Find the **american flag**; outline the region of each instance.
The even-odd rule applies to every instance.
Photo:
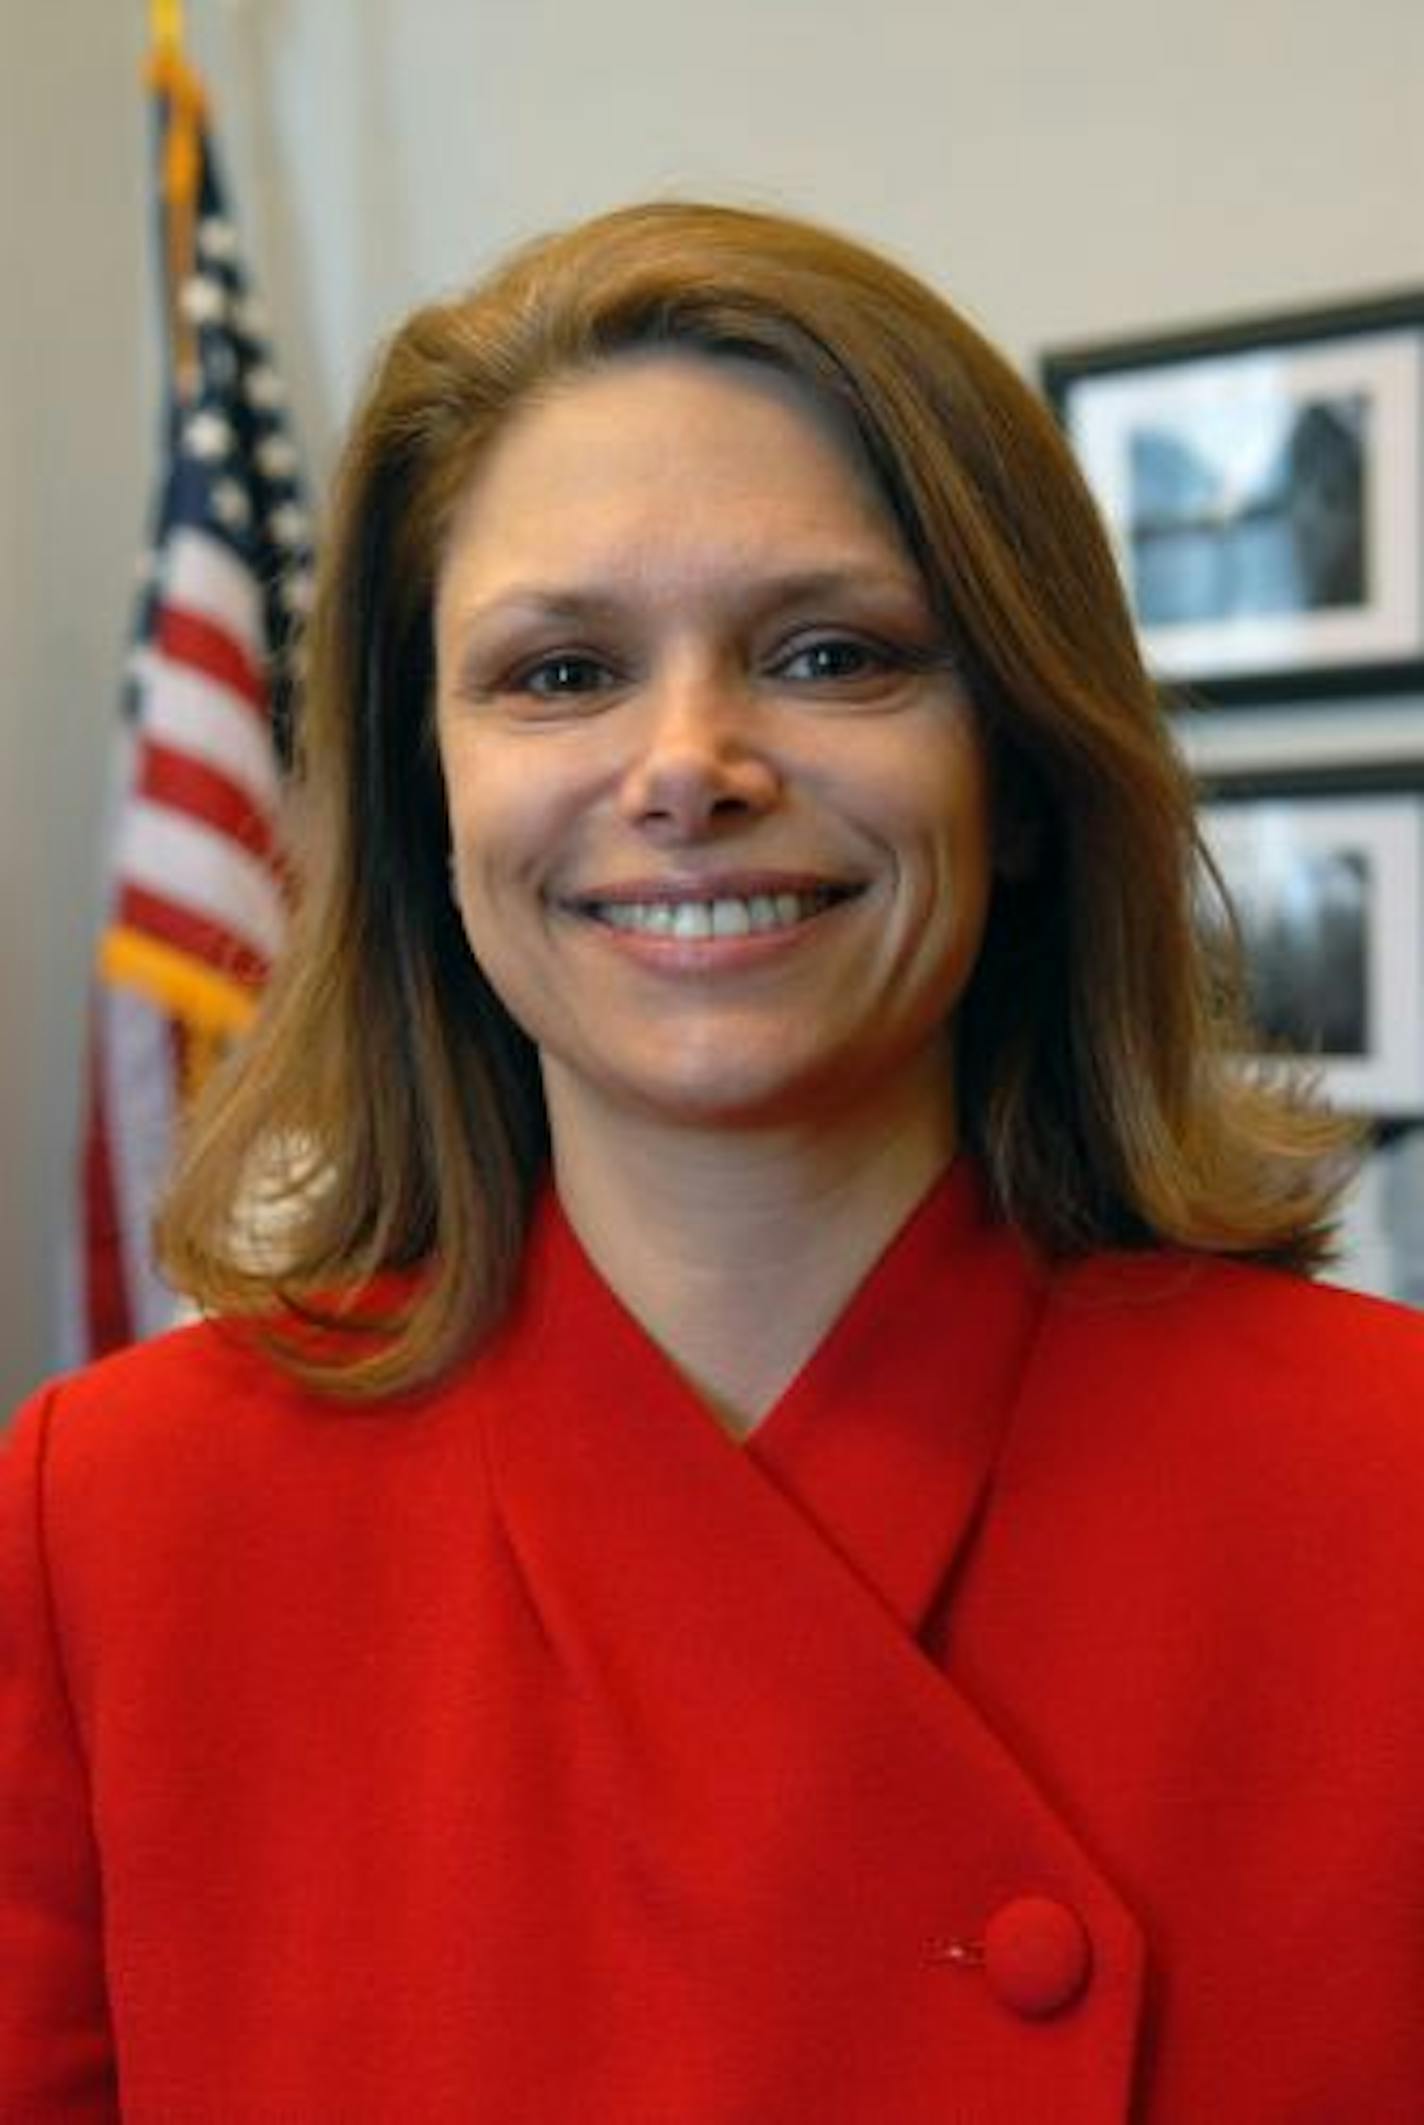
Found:
[[[291,642],[310,589],[310,526],[281,385],[216,169],[203,90],[186,62],[170,51],[153,63],[169,367],[152,545],[146,556],[125,686],[108,918],[98,951],[79,1223],[66,1357],[77,1362],[170,1325],[176,1301],[153,1267],[150,1230],[180,1111],[219,1054],[247,1025],[285,928],[290,886],[282,849],[282,784]]]

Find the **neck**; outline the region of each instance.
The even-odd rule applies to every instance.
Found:
[[[554,1174],[564,1212],[588,1256],[613,1291],[731,1431],[748,1433],[790,1384],[898,1228],[951,1162],[956,1143],[948,1072],[940,1059],[935,1074],[898,1103],[878,1102],[873,1114],[752,1132],[728,1127],[681,1127],[622,1112],[590,1113],[586,1092],[569,1101],[554,1074],[548,1080]]]

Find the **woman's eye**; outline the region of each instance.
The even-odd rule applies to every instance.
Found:
[[[562,652],[543,657],[520,668],[508,682],[511,691],[531,694],[542,699],[561,699],[601,691],[613,683],[613,675],[606,664],[591,655],[569,652]]]
[[[777,676],[798,683],[823,684],[867,679],[901,667],[904,661],[887,647],[858,637],[826,636],[790,647],[773,667]]]
[[[864,678],[868,671],[884,670],[884,650],[877,650],[867,642],[857,642],[852,635],[827,635],[819,642],[804,642],[786,653],[776,668],[781,677],[802,680],[826,680],[830,678]]]

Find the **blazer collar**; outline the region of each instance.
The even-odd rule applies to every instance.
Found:
[[[876,2036],[878,2076],[919,2072],[984,2117],[1028,2117],[1051,2064],[1065,2125],[1123,2116],[1141,1995],[1143,1943],[1136,1923],[1054,1802],[914,1635],[951,1575],[984,1494],[1044,1301],[1043,1274],[988,1213],[976,1177],[960,1166],[911,1218],[749,1446],[732,1440],[602,1283],[551,1200],[540,1209],[521,1297],[501,1338],[470,1375],[486,1439],[494,1499],[565,1729],[561,1746],[580,1786],[579,1820],[605,1820],[631,1849],[598,1893],[610,1912],[634,1884],[639,1913],[696,1908],[707,1931],[698,1969],[723,2024],[756,2014],[757,1972],[785,1967],[832,2021],[859,2015]],[[1093,1984],[1075,2013],[1047,2022],[1031,2046],[972,1960],[991,1920],[1049,1906],[1074,1912],[1092,1942]],[[672,1952],[659,1933],[649,1955]]]

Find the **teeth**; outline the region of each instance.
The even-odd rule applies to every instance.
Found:
[[[705,900],[594,903],[591,911],[597,919],[618,930],[696,941],[761,933],[795,926],[828,906],[830,896],[823,890],[803,893],[787,892]]]
[[[713,931],[714,904],[686,902],[675,906],[669,934],[680,939],[702,939],[710,936]]]
[[[719,899],[712,906],[712,930],[714,935],[720,937],[749,934],[752,926],[752,912],[750,902],[736,899]]]

